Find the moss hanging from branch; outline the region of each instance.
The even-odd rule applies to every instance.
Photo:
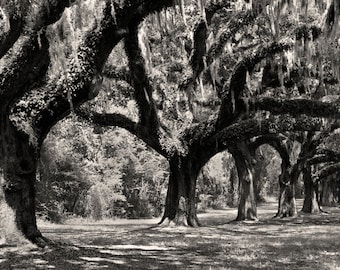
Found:
[[[139,30],[138,35],[138,39],[139,45],[141,49],[142,54],[145,60],[145,64],[147,69],[147,72],[150,73],[152,72],[152,62],[151,53],[150,44],[148,36],[146,24],[144,23],[143,23]]]
[[[206,19],[206,15],[205,10],[206,0],[197,0],[198,6],[201,16],[205,21]]]
[[[325,14],[323,21],[323,31],[327,36],[328,39],[335,39],[337,36],[340,23],[340,1],[336,0],[332,0]]]
[[[193,71],[194,77],[195,80],[199,74],[204,70],[206,65],[205,61],[206,49],[206,44],[208,33],[208,27],[205,20],[203,19],[202,18],[195,30],[194,35],[194,51],[192,56],[190,60],[190,64]]]
[[[186,25],[186,21],[185,6],[185,0],[177,0],[177,4],[179,5],[180,13],[183,19],[184,24]]]
[[[245,12],[241,12],[235,15],[228,23],[225,28],[225,31],[221,32],[218,36],[217,40],[210,48],[207,54],[207,64],[208,66],[223,53],[224,48],[228,41],[233,38],[236,33],[253,23],[255,19],[255,17],[253,13],[249,11]]]

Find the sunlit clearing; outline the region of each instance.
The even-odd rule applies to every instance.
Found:
[[[79,258],[86,261],[95,262],[102,262],[100,261],[110,262],[116,264],[125,264],[125,262],[121,260],[115,260],[103,258],[97,257],[81,257]]]
[[[175,248],[157,246],[151,245],[152,246],[138,245],[110,245],[112,246],[108,246],[104,247],[107,249],[116,250],[133,250],[131,249],[138,250],[155,251],[159,250],[158,251],[172,250]],[[101,248],[103,247],[99,246],[88,245],[84,247],[93,248]]]
[[[38,268],[47,269],[55,269],[56,267],[52,265],[48,265],[49,262],[48,261],[37,258],[38,259],[33,259],[33,261],[34,265]]]
[[[47,264],[48,262],[44,260],[40,259],[33,259],[33,262],[36,264]]]

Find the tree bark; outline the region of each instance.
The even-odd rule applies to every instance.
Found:
[[[0,63],[1,68],[0,103],[0,181],[6,202],[14,211],[16,224],[19,230],[32,242],[42,245],[45,240],[37,228],[35,213],[35,187],[36,169],[39,147],[31,144],[29,136],[15,127],[10,119],[11,106],[35,83],[39,82],[45,75],[50,62],[48,50],[49,46],[45,31],[46,26],[59,20],[65,8],[69,6],[73,0],[63,0],[59,1],[51,1],[47,4],[37,5],[33,9],[30,3],[23,2],[13,6],[9,1],[3,3],[10,19],[10,31],[1,34]],[[16,15],[16,7],[20,10],[20,15]],[[27,15],[28,10],[33,13]],[[18,119],[20,116],[15,115]]]
[[[323,180],[321,184],[322,186],[321,194],[320,198],[320,202],[322,206],[335,206],[336,202],[336,183],[333,178],[334,177],[328,177]]]
[[[313,183],[311,174],[311,170],[310,166],[306,166],[303,170],[304,190],[304,200],[303,205],[302,212],[309,213],[316,213],[320,212],[320,208],[319,203],[317,197],[317,184]]]
[[[24,235],[28,239],[37,244],[42,238],[41,232],[37,229],[35,211],[35,189],[34,185],[36,176],[37,150],[34,146],[30,145],[28,136],[15,128],[9,119],[6,113],[1,113],[0,130],[0,178],[7,204],[12,208],[15,214],[15,219],[17,227]]]
[[[235,207],[238,205],[239,195],[239,190],[240,186],[239,181],[237,174],[237,169],[234,167],[231,168],[230,177],[230,181],[229,179],[230,185],[228,191],[229,198],[227,204],[230,207]]]
[[[170,172],[167,196],[166,201],[164,214],[159,224],[162,224],[166,219],[168,223],[174,223],[177,225],[182,225],[194,227],[201,226],[197,217],[196,204],[196,181],[200,170],[195,164],[190,156],[180,157],[176,154],[169,159],[170,168]]]
[[[240,196],[238,210],[238,214],[236,219],[237,221],[246,220],[257,220],[257,212],[255,195],[254,188],[254,184],[253,180],[254,170],[252,162],[250,153],[248,151],[247,147],[241,147],[243,150],[234,148],[231,152],[233,155],[237,169],[240,186]]]
[[[265,186],[268,179],[265,178],[267,177],[263,177],[262,172],[265,169],[266,165],[264,159],[258,158],[256,158],[256,163],[254,166],[254,173],[253,178],[257,180],[254,183],[255,199],[257,203],[261,203],[266,201],[266,193]]]
[[[277,213],[274,217],[289,217],[297,215],[296,200],[295,195],[295,184],[299,176],[297,165],[293,169],[289,160],[289,156],[285,157],[287,158],[282,158],[281,167],[281,173],[279,177],[279,188],[278,209]]]
[[[281,182],[280,183],[279,201],[278,204],[278,211],[275,217],[287,217],[296,216],[297,214],[296,202],[295,195],[295,187],[293,183],[289,183],[285,184]]]
[[[336,186],[337,194],[337,203],[339,203],[340,205],[340,180],[338,180],[336,185],[337,187]]]
[[[167,218],[168,222],[170,222],[175,220],[178,213],[179,201],[180,197],[185,195],[184,188],[184,181],[179,169],[179,160],[177,156],[175,156],[170,158],[169,163],[169,169],[170,171],[168,187],[164,214],[159,224],[162,224]]]

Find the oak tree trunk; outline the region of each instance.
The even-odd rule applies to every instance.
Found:
[[[338,179],[337,182],[337,201],[340,205],[340,179]]]
[[[27,135],[17,130],[8,118],[8,114],[2,112],[0,123],[0,178],[5,197],[6,202],[13,210],[15,214],[15,219],[17,227],[23,234],[28,239],[36,243],[42,239],[42,236],[37,227],[35,212],[35,187],[37,156],[37,150],[29,143],[29,139]]]
[[[287,217],[296,216],[297,214],[296,202],[295,193],[295,188],[294,184],[289,183],[285,184],[280,182],[279,200],[278,205],[278,211],[275,217]]]
[[[291,175],[290,173],[292,168],[289,161],[282,160],[281,167],[281,173],[279,177],[279,189],[278,206],[278,210],[275,217],[289,217],[297,215],[296,200],[295,193],[295,182],[298,176],[295,174]]]
[[[200,225],[197,217],[196,204],[196,182],[198,174],[196,166],[195,167],[189,157],[184,158],[176,156],[172,156],[169,161],[170,165],[170,172],[168,188],[166,201],[164,214],[159,224],[160,224],[167,220],[167,223],[173,223],[177,225],[182,225],[195,227]]]
[[[303,169],[304,193],[304,199],[302,211],[306,213],[316,213],[320,212],[320,208],[317,196],[318,194],[317,188],[317,184],[313,183],[311,174],[311,170],[310,166],[307,166],[307,167]]]
[[[249,157],[246,153],[242,153],[242,151],[237,150],[232,152],[235,162],[237,169],[240,186],[240,195],[238,210],[238,214],[236,219],[237,221],[246,220],[257,220],[257,212],[255,196],[253,179],[254,169],[252,163]],[[244,151],[248,151],[245,149],[244,147]]]
[[[237,207],[239,199],[239,195],[240,191],[239,192],[240,187],[239,180],[237,174],[237,169],[234,167],[231,168],[230,177],[230,181],[229,179],[230,184],[228,190],[228,198],[227,205],[230,207]]]
[[[324,179],[321,184],[322,188],[320,193],[320,202],[322,206],[335,206],[336,202],[336,197],[335,199],[336,193],[336,182],[332,179],[334,178],[329,177],[329,178]]]

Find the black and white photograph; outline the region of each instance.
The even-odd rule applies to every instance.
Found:
[[[258,269],[293,270],[340,270],[340,0],[0,0],[0,270],[39,270],[201,269],[254,270]]]

